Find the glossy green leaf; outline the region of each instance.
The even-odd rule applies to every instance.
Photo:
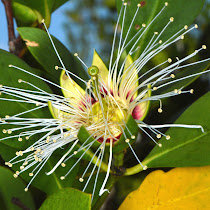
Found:
[[[200,129],[178,128],[170,128],[166,133],[166,135],[170,135],[171,139],[168,141],[163,138],[158,142],[162,144],[162,147],[155,146],[151,152],[142,163],[146,165],[151,168],[156,167],[174,167],[197,166],[202,166],[210,164],[210,158],[209,154],[210,140],[209,142],[210,134],[210,128],[209,121],[210,111],[209,107],[210,101],[210,93],[207,93],[199,99],[184,112],[174,124],[202,125],[204,129],[204,134]]]
[[[13,0],[12,3],[12,4],[14,15],[18,24],[18,26],[30,26],[38,23],[36,23],[37,20],[40,24],[42,19],[45,19],[46,24],[49,26],[51,17],[51,13],[67,1],[68,0],[37,0],[33,1],[19,0]]]
[[[99,196],[99,192],[100,190],[106,175],[107,174],[102,171],[101,171],[97,179],[97,183],[95,187],[94,197],[92,203],[92,208],[95,209],[99,209],[100,205],[101,206],[105,199],[105,198],[110,194],[106,192],[101,196]],[[110,192],[111,190],[111,189],[120,176],[110,174],[108,181],[106,185],[106,190],[107,188]],[[93,194],[93,190],[95,182],[96,176],[97,175],[93,174],[87,187],[85,190],[86,194],[87,193]],[[80,181],[74,182],[74,183],[73,187],[79,189],[79,190],[83,190],[84,187],[86,182],[89,177],[88,175],[91,171],[89,169],[89,173],[84,177],[84,182],[78,182]],[[85,169],[82,167],[80,167],[81,171],[79,172],[82,173]],[[98,169],[97,167],[96,170]]]
[[[31,208],[29,209],[34,210],[36,209],[35,206],[33,199],[33,198],[30,192],[26,193],[23,189],[25,188],[25,184],[21,179],[17,180],[14,180],[12,171],[4,167],[0,166],[0,205],[1,209],[18,210],[20,209],[20,204],[23,208],[23,206],[26,208]]]
[[[190,25],[198,14],[199,14],[204,4],[205,0],[193,1],[195,0],[186,0],[183,4],[183,0],[168,0],[168,6],[164,10],[148,29],[143,35],[138,44],[139,48],[135,56],[138,56],[145,48],[156,31],[160,33],[165,26],[169,21],[170,17],[174,17],[174,23],[173,21],[159,38],[164,41],[168,39],[186,25]],[[148,25],[160,11],[164,7],[166,0],[147,0],[141,1],[137,0],[125,1],[129,2],[127,8],[125,21],[124,32],[124,37],[125,37],[135,12],[137,8],[137,4],[140,3],[142,4],[137,15],[127,39],[128,41],[132,39],[137,32],[142,26],[143,23]],[[122,0],[117,0],[118,12],[120,9],[122,4]],[[127,50],[132,47],[133,41]]]
[[[29,50],[34,57],[43,67],[50,76],[51,79],[58,84],[59,84],[59,81],[61,70],[55,70],[55,66],[59,66],[62,67],[62,66],[53,48],[49,38],[46,32],[40,29],[33,28],[21,27],[22,28],[18,28],[18,33],[19,32],[23,40],[27,41],[26,44]],[[81,64],[78,64],[78,63],[72,55],[62,43],[55,38],[53,38],[53,40],[63,62],[66,68],[70,71],[74,73],[83,79],[88,79],[88,75],[87,74],[84,70]],[[84,88],[85,87],[84,83],[81,83],[81,81],[73,77],[78,84]]]
[[[28,6],[23,4],[19,1],[15,0],[17,1],[12,1],[12,5],[14,14],[14,16],[18,25],[29,26],[33,25],[38,19],[37,15],[32,8],[28,7]]]
[[[89,194],[84,193],[78,190],[71,188],[65,188],[54,194],[50,196],[45,200],[40,209],[41,210],[53,210],[62,209],[81,210],[90,210],[91,208],[91,195]]]

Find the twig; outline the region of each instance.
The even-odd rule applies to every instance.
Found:
[[[30,210],[30,208],[26,207],[20,200],[19,198],[15,197],[12,198],[12,203],[14,204],[23,210]]]
[[[11,0],[2,0],[2,2],[4,5],[6,13],[8,28],[9,45],[9,49],[11,53],[16,54],[16,38],[14,30],[14,25],[13,18],[12,5]]]

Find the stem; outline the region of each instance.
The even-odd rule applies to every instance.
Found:
[[[136,165],[130,168],[127,168],[124,174],[124,176],[127,176],[136,174],[142,171],[143,171],[143,169],[141,165],[139,164]]]
[[[15,54],[16,47],[15,46],[16,36],[15,38],[14,25],[13,18],[12,5],[11,0],[2,0],[2,2],[4,5],[7,19],[8,29],[9,46],[9,49],[11,53]]]

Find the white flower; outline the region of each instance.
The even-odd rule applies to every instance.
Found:
[[[5,164],[11,167],[17,163],[22,163],[20,170],[14,174],[15,179],[20,174],[27,171],[32,178],[25,189],[26,192],[30,184],[54,152],[58,150],[66,145],[70,145],[70,149],[64,154],[53,168],[47,175],[52,174],[59,166],[68,167],[65,162],[72,157],[76,157],[80,154],[77,160],[67,173],[61,176],[61,180],[65,179],[86,153],[91,153],[92,158],[83,173],[79,181],[81,182],[86,181],[83,192],[85,190],[95,170],[97,171],[92,194],[94,195],[100,170],[106,171],[106,176],[99,192],[101,196],[106,190],[106,184],[110,174],[113,158],[113,148],[119,144],[119,139],[123,139],[124,144],[131,150],[141,166],[144,170],[148,167],[143,165],[135,153],[131,145],[135,139],[136,133],[132,133],[126,123],[132,116],[140,130],[146,133],[154,143],[161,147],[161,145],[145,130],[148,129],[153,132],[157,139],[163,136],[169,140],[171,136],[167,136],[158,130],[159,128],[170,127],[199,128],[203,131],[202,126],[198,125],[167,124],[165,125],[148,125],[142,121],[147,113],[150,101],[160,101],[160,106],[157,112],[162,113],[162,104],[161,99],[187,93],[193,93],[193,90],[184,90],[181,88],[167,93],[156,95],[156,91],[166,86],[179,81],[205,73],[210,71],[210,70],[184,77],[179,79],[175,79],[175,71],[185,67],[194,65],[209,60],[205,60],[183,65],[183,62],[194,56],[202,50],[207,48],[205,45],[191,54],[184,58],[177,60],[173,63],[171,58],[142,74],[141,72],[144,67],[153,57],[173,43],[183,38],[185,34],[197,27],[196,25],[188,29],[187,25],[167,40],[163,42],[159,39],[169,25],[175,20],[172,16],[167,24],[159,33],[155,32],[150,41],[142,53],[137,59],[133,61],[131,55],[138,49],[137,44],[141,38],[151,25],[164,11],[168,4],[167,3],[151,22],[148,26],[142,23],[142,27],[131,40],[127,40],[131,28],[141,5],[138,5],[130,26],[124,39],[122,37],[127,4],[123,3],[115,30],[113,44],[110,59],[109,68],[107,68],[95,50],[92,65],[89,69],[84,62],[80,59],[76,52],[75,55],[87,69],[91,79],[86,82],[66,69],[55,47],[48,31],[43,21],[45,27],[57,55],[61,63],[61,67],[55,66],[56,70],[62,69],[60,86],[43,78],[11,64],[10,67],[23,71],[36,77],[62,90],[64,96],[49,93],[24,80],[20,79],[18,83],[25,83],[34,88],[34,90],[20,89],[1,85],[0,89],[1,93],[17,97],[9,99],[1,98],[3,100],[7,100],[24,103],[30,103],[38,106],[23,113],[19,113],[13,116],[6,116],[1,119],[1,125],[7,124],[14,125],[11,129],[2,132],[10,134],[14,131],[20,131],[19,135],[15,135],[4,138],[0,140],[12,139],[22,141],[24,137],[28,139],[36,134],[42,135],[37,141],[25,150],[16,152],[16,157]],[[22,115],[43,108],[48,106],[53,117],[52,119],[34,118],[23,118]],[[120,18],[122,18],[122,28],[118,45],[117,57],[114,61],[113,54],[116,44],[117,29],[119,25]],[[128,45],[136,39],[128,54],[121,65],[120,60]],[[85,91],[76,83],[72,80],[72,75],[78,77],[86,86]],[[82,142],[78,136],[80,132],[87,132],[91,135]],[[94,165],[89,178],[85,181],[85,175],[92,162]],[[109,152],[109,159],[107,164],[103,162],[105,152]],[[32,166],[36,167],[31,171]],[[157,70],[162,67],[160,71]],[[92,154],[90,150],[94,151]]]

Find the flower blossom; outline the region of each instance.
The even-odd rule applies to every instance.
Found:
[[[9,67],[22,71],[56,87],[63,91],[63,96],[50,93],[22,79],[17,80],[20,83],[25,83],[34,90],[20,89],[3,85],[0,86],[1,93],[12,97],[10,99],[2,98],[0,99],[23,103],[35,104],[35,108],[26,111],[12,116],[6,116],[1,119],[1,125],[12,125],[11,129],[3,129],[3,133],[7,133],[20,132],[16,135],[11,135],[1,139],[1,141],[9,139],[21,141],[39,135],[35,142],[26,149],[22,151],[17,151],[15,157],[4,164],[10,167],[21,162],[20,170],[15,172],[14,177],[16,178],[23,172],[28,173],[31,179],[25,189],[26,192],[32,182],[55,151],[58,151],[68,145],[69,149],[65,153],[60,159],[46,175],[50,175],[59,167],[69,167],[66,163],[70,158],[77,157],[75,164],[69,168],[68,172],[59,178],[65,180],[77,164],[83,159],[84,155],[91,152],[92,155],[87,166],[79,179],[80,182],[84,182],[84,186],[83,191],[85,191],[94,172],[96,173],[92,194],[94,196],[98,177],[101,170],[107,174],[100,188],[99,195],[102,195],[106,190],[106,184],[110,174],[112,173],[113,158],[113,153],[121,151],[126,148],[132,152],[144,171],[148,167],[142,164],[132,148],[132,144],[135,140],[139,130],[147,134],[153,142],[160,147],[162,146],[158,141],[162,136],[169,140],[170,136],[163,134],[159,129],[167,127],[179,127],[199,129],[203,132],[202,125],[167,124],[159,125],[149,125],[143,122],[149,108],[150,101],[160,101],[160,106],[157,112],[162,113],[162,99],[182,94],[193,93],[193,89],[187,90],[181,88],[162,94],[156,94],[157,90],[182,80],[209,72],[210,70],[194,74],[177,79],[174,72],[185,67],[192,66],[202,62],[206,62],[208,59],[188,64],[182,64],[194,56],[202,50],[206,49],[205,45],[186,57],[178,59],[173,63],[171,57],[165,61],[143,73],[142,70],[147,63],[155,56],[170,45],[183,38],[185,34],[198,27],[197,24],[190,28],[186,25],[166,41],[162,41],[160,37],[175,20],[171,17],[165,27],[159,33],[154,31],[154,34],[142,53],[137,59],[133,60],[131,55],[138,49],[138,42],[156,20],[164,11],[168,5],[167,1],[161,10],[147,26],[144,23],[132,39],[128,41],[128,36],[141,6],[142,5],[138,4],[129,28],[124,39],[122,37],[126,15],[127,3],[123,3],[120,11],[115,30],[108,69],[96,51],[94,51],[92,66],[88,67],[81,59],[77,53],[73,54],[84,65],[90,77],[87,81],[80,78],[69,70],[67,70],[56,48],[43,20],[43,23],[51,41],[53,47],[60,61],[61,65],[54,68],[61,71],[61,80],[59,85],[12,64]],[[53,118],[26,118],[21,116],[23,115],[48,106]],[[83,90],[72,78],[76,77],[87,87]],[[133,40],[134,43],[121,62],[122,55]],[[119,37],[119,41],[117,43],[117,35],[120,19],[122,19],[121,30]],[[110,154],[107,163],[104,163],[104,153]],[[130,122],[135,122],[136,128],[132,129],[129,125]],[[117,45],[117,55],[115,60],[113,55]],[[88,170],[92,171],[86,180],[85,176]],[[85,139],[79,136],[85,134],[87,135]],[[150,135],[147,130],[151,131],[155,135]],[[90,170],[91,163],[95,166]]]

